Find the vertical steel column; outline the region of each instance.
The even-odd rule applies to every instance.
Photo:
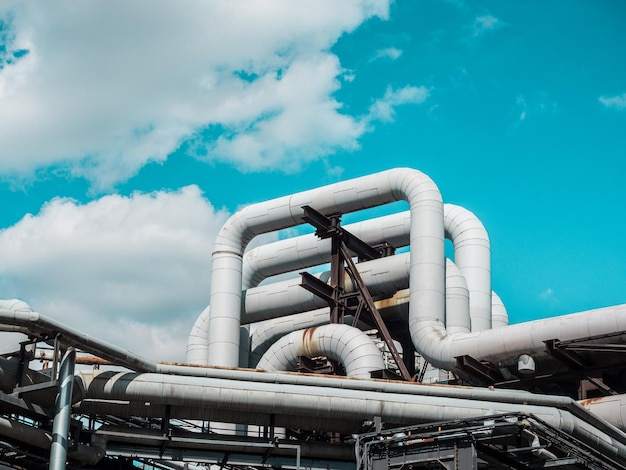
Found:
[[[71,407],[72,391],[73,386],[76,352],[74,348],[68,348],[61,361],[58,382],[59,383],[55,406],[55,414],[53,425],[49,470],[65,470],[66,464]]]

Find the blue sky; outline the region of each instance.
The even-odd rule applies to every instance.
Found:
[[[488,229],[492,246],[492,282],[514,322],[626,303],[625,193],[626,161],[626,4],[621,1],[465,1],[461,0],[306,2],[272,1],[242,2],[125,2],[4,2],[0,8],[0,297],[25,299],[39,311],[148,355],[182,359],[188,329],[208,301],[212,240],[226,218],[240,206],[395,167],[411,167],[423,171],[437,183],[446,202],[462,205],[476,214]]]

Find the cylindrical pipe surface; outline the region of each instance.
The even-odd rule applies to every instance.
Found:
[[[64,470],[66,467],[66,463],[68,444],[68,437],[71,411],[72,391],[74,380],[74,371],[76,352],[74,348],[69,348],[63,356],[61,361],[58,380],[58,392],[55,405],[55,415],[53,423],[52,438],[49,467],[50,470]]]

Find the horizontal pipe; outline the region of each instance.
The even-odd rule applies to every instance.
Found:
[[[581,407],[562,397],[551,397],[541,396],[540,400],[553,403],[547,406],[471,399],[472,389],[464,391],[466,398],[456,398],[399,393],[384,393],[382,385],[378,390],[369,391],[287,384],[186,377],[147,373],[105,373],[81,372],[86,399],[114,400],[126,400],[132,402],[166,405],[202,410],[209,414],[214,410],[225,412],[274,414],[281,417],[288,426],[311,430],[306,418],[313,418],[318,426],[320,419],[341,420],[348,422],[369,421],[379,416],[384,422],[401,425],[457,419],[465,419],[502,413],[516,413],[533,414],[553,426],[571,434],[607,454],[625,460],[626,456],[626,435],[603,421],[593,418],[601,427],[596,426],[587,420],[581,419],[579,415],[589,417]],[[559,402],[570,407],[566,409],[553,407]],[[577,406],[578,415],[571,412]],[[334,430],[325,427],[319,430]]]
[[[241,324],[248,324],[279,317],[321,308],[327,306],[327,302],[301,286],[301,278],[296,278],[248,289],[245,294],[243,312],[241,319]],[[393,256],[360,263],[356,265],[358,271],[369,292],[373,296],[383,295],[390,296],[397,291],[409,287],[410,259],[410,253],[401,253]],[[356,288],[350,278],[346,276],[345,292],[354,292]],[[327,281],[330,273],[324,272],[315,276],[323,281]]]
[[[53,337],[58,333],[62,335],[60,339],[65,346],[73,346],[92,353],[102,358],[133,370],[150,371],[155,371],[154,363],[134,354],[123,348],[113,345],[77,330],[39,313],[28,307],[28,309],[16,310],[9,310],[0,307],[0,331],[9,331],[18,332],[37,337],[41,339]]]
[[[467,355],[481,361],[488,361],[495,365],[518,358],[521,354],[529,354],[537,363],[537,374],[551,373],[551,370],[540,370],[540,360],[552,358],[546,350],[546,341],[555,339],[566,341],[608,335],[626,331],[626,304],[608,307],[566,315],[505,326],[495,329],[466,334],[447,335],[440,324],[427,319],[415,321],[412,325],[415,342],[421,345],[420,352],[428,361],[436,367],[448,370],[457,370],[456,358]],[[611,341],[626,342],[626,333],[619,336],[612,336]],[[547,364],[551,361],[547,360],[543,364]]]

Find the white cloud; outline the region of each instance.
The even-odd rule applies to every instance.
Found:
[[[214,237],[228,216],[225,212],[215,210],[195,185],[177,191],[136,194],[130,197],[106,196],[84,205],[68,199],[55,199],[43,207],[39,214],[26,216],[14,226],[0,231],[0,290],[5,298],[21,298],[40,312],[77,329],[155,360],[184,360],[186,340],[192,324],[208,302],[210,279],[210,260]]]
[[[502,21],[495,17],[491,15],[483,15],[475,18],[472,28],[474,37],[477,37],[494,30],[499,28],[505,25]]]
[[[546,290],[542,291],[539,295],[540,299],[546,301],[550,301],[548,300],[554,299],[554,292],[552,288],[547,288]]]
[[[378,50],[374,56],[372,60],[385,59],[393,61],[397,60],[401,56],[403,51],[399,49],[391,47],[392,48],[387,48]]]
[[[391,87],[387,88],[384,97],[376,101],[370,106],[368,120],[377,120],[385,122],[392,122],[395,118],[395,107],[404,104],[418,104],[424,102],[428,97],[430,93],[428,89],[424,87],[407,86],[394,91]]]
[[[599,100],[605,107],[614,109],[621,110],[626,108],[626,93],[621,94],[623,95],[609,96],[611,97],[601,96]]]
[[[512,108],[512,126],[516,128],[529,119],[535,119],[541,116],[551,116],[559,113],[559,107],[557,103],[548,92],[537,90],[532,90],[525,95],[518,95]]]
[[[72,174],[88,177],[97,187],[106,188],[135,174],[148,161],[162,161],[184,141],[199,131],[215,128],[221,130],[222,139],[205,141],[209,159],[232,160],[243,169],[280,168],[287,162],[301,163],[339,149],[354,148],[365,129],[357,119],[341,113],[341,105],[333,97],[343,70],[329,49],[342,34],[352,31],[371,16],[388,17],[389,0],[311,1],[293,2],[287,0],[187,2],[183,6],[174,2],[6,2],[0,9],[0,17],[10,29],[8,49],[30,51],[0,71],[0,175],[27,178],[36,170],[54,165]]]

